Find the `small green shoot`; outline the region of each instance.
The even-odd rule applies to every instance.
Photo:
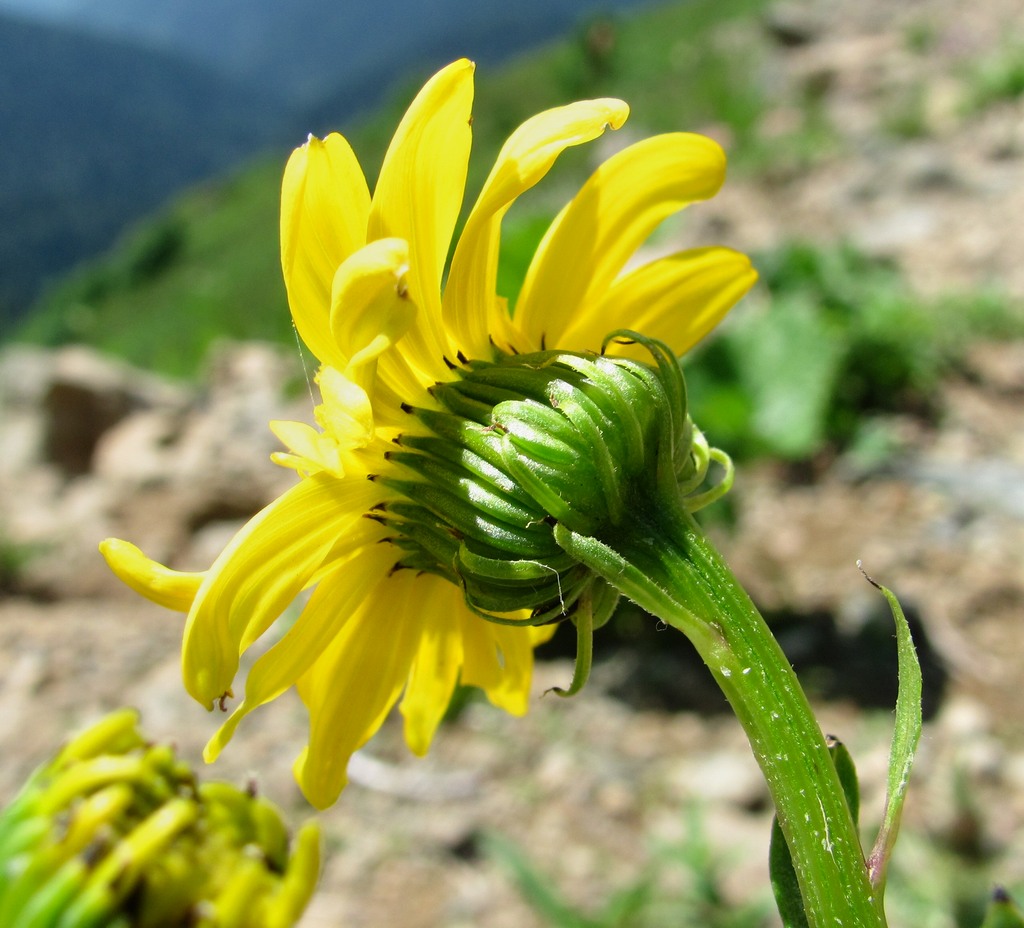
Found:
[[[895,714],[895,724],[890,753],[886,801],[882,825],[868,860],[868,867],[871,880],[881,898],[884,892],[888,864],[896,841],[914,759],[922,728],[922,674],[908,624],[898,600],[890,590],[878,584],[865,573],[865,578],[883,594],[889,603],[896,626],[899,682]]]

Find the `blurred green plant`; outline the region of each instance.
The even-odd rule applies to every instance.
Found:
[[[912,83],[893,91],[889,100],[882,108],[881,119],[882,127],[886,133],[898,139],[920,139],[929,135],[930,129],[928,121],[926,87],[921,83]]]
[[[709,845],[699,809],[691,809],[686,837],[678,843],[656,849],[644,875],[585,907],[570,903],[551,877],[519,847],[495,833],[484,836],[484,850],[510,878],[525,902],[548,928],[662,928],[667,925],[698,926],[705,928],[759,928],[771,924],[768,900],[754,898],[738,905],[722,891],[729,862],[721,859]],[[969,863],[945,841],[912,829],[901,831],[899,854],[895,855],[886,898],[892,924],[936,928],[1022,928],[1021,913],[1013,898],[1020,898],[1024,887],[1016,887],[1012,893],[1001,887],[992,888],[990,868]]]
[[[980,111],[996,103],[1017,99],[1024,95],[1024,40],[1017,38],[1004,42],[999,48],[973,64],[966,76],[966,94],[964,107],[967,114]]]
[[[904,46],[910,51],[918,55],[925,55],[931,52],[935,47],[939,38],[937,23],[933,18],[923,16],[909,22],[904,28]]]
[[[280,271],[277,238],[277,217],[280,165],[275,159],[234,177],[194,189],[163,212],[131,229],[107,256],[85,266],[55,286],[31,314],[15,337],[52,346],[73,341],[89,344],[141,366],[173,376],[192,377],[200,371],[212,342],[222,339],[260,339],[286,343],[293,338]]]
[[[1002,870],[1005,860],[978,860],[962,854],[948,841],[948,836],[909,829],[900,839],[899,851],[894,860],[887,896],[887,907],[893,925],[927,926],[934,928],[1020,928],[1024,923],[1014,899],[1023,897],[1024,885],[1013,886],[1012,894],[999,885],[993,891],[993,874]]]
[[[22,543],[11,539],[1,524],[0,527],[0,596],[17,592],[20,586],[20,581],[25,568],[41,551],[39,546]]]
[[[686,835],[680,842],[656,848],[641,876],[584,907],[569,902],[552,879],[517,846],[505,838],[493,833],[485,835],[483,843],[486,852],[510,878],[525,901],[542,921],[551,928],[661,928],[666,925],[699,925],[703,928],[759,928],[768,924],[769,903],[767,899],[753,900],[738,904],[727,896],[723,888],[727,864],[710,848],[700,809],[693,805],[689,810]]]
[[[932,419],[939,412],[935,390],[942,377],[957,369],[972,338],[1006,338],[1024,335],[1024,316],[1010,302],[994,294],[970,294],[927,301],[913,293],[893,266],[867,256],[848,245],[828,249],[805,243],[793,243],[754,259],[771,299],[761,312],[747,312],[689,360],[687,376],[695,420],[713,425],[714,440],[736,458],[770,455],[791,460],[807,459],[824,450],[879,449],[878,416],[900,413]]]

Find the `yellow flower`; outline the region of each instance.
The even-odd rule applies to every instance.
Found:
[[[529,268],[513,314],[495,289],[501,219],[515,199],[543,178],[561,152],[623,125],[629,108],[617,99],[584,101],[543,112],[524,123],[507,141],[468,217],[445,274],[450,242],[460,212],[471,142],[472,63],[460,59],[431,78],[412,103],[390,144],[373,196],[344,137],[311,138],[288,161],[282,185],[281,251],[290,308],[299,334],[320,362],[317,428],[292,421],[270,424],[288,450],[274,458],[299,472],[299,482],[250,521],[204,574],[178,574],[150,561],[126,541],[108,540],[101,546],[112,568],[130,587],[166,606],[188,612],[183,642],[183,672],[187,690],[209,709],[231,693],[240,658],[305,588],[313,591],[293,626],[252,665],[243,699],[207,747],[207,760],[216,757],[244,715],[295,685],[310,714],[309,742],[294,770],[305,795],[317,807],[332,804],[345,784],[348,757],[374,734],[400,697],[407,743],[418,755],[426,752],[458,682],[482,688],[492,703],[516,715],[526,711],[535,645],[551,635],[552,626],[523,626],[530,610],[509,611],[499,623],[480,618],[443,562],[428,564],[379,512],[402,507],[402,467],[391,457],[400,438],[429,434],[410,409],[438,410],[431,387],[454,380],[472,361],[551,348],[598,351],[608,330],[628,326],[684,352],[710,331],[756,279],[746,256],[718,246],[684,251],[626,271],[627,262],[661,220],[692,202],[714,196],[724,179],[725,157],[714,141],[693,134],[664,134],[633,144],[606,161],[552,223]]]

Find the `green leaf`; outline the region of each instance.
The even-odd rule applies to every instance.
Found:
[[[828,411],[845,344],[825,317],[808,302],[798,298],[777,301],[765,317],[747,321],[729,334],[744,362],[736,365],[743,385],[755,399],[751,426],[758,440],[774,453],[791,458],[802,458],[814,453],[825,443]]]
[[[890,754],[885,810],[881,827],[868,861],[869,875],[880,896],[884,893],[887,866],[896,840],[914,758],[922,727],[922,674],[908,624],[896,596],[888,589],[880,585],[865,574],[865,578],[883,593],[888,601],[896,626],[899,682],[895,714],[895,722]]]
[[[784,928],[808,928],[802,897],[788,846],[776,816],[772,824],[769,854],[770,880]],[[845,745],[833,737],[827,736],[829,751],[838,775],[854,824],[858,822],[860,801],[858,780],[853,759]]]

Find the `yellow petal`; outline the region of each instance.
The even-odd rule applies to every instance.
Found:
[[[230,687],[238,666],[239,654],[268,628],[303,587],[339,537],[372,505],[379,491],[367,480],[338,480],[323,474],[304,479],[251,519],[233,539],[210,568],[192,606],[185,626],[182,660],[186,689],[202,704],[210,708]]]
[[[619,278],[599,301],[582,309],[563,337],[564,342],[576,348],[600,349],[602,340],[611,331],[618,328],[629,328],[667,343],[677,355],[682,355],[708,334],[756,281],[757,276],[747,256],[724,247],[708,247],[681,252],[652,262]],[[638,346],[613,345],[609,346],[609,353],[649,358],[649,354]]]
[[[443,358],[450,350],[441,322],[440,285],[453,231],[461,207],[471,142],[470,120],[473,95],[473,63],[463,59],[444,68],[427,82],[410,106],[394,136],[384,160],[373,198],[368,227],[368,240],[392,237],[409,241],[410,253],[408,283],[411,300],[421,310],[403,342],[400,350],[426,378],[436,380],[446,375]]]
[[[493,636],[494,625],[469,612],[464,606],[460,613],[460,619],[462,624],[463,664],[461,679],[465,685],[477,687],[485,691],[500,686],[502,673],[501,657]]]
[[[612,98],[580,102],[548,110],[529,119],[513,133],[503,147],[474,207],[469,216],[456,248],[444,296],[444,313],[446,324],[455,334],[459,345],[469,357],[488,357],[490,335],[498,333],[507,316],[506,309],[495,300],[495,291],[501,220],[514,200],[542,179],[564,149],[596,139],[608,128],[618,129],[627,118],[629,110],[624,102]]]
[[[423,629],[400,708],[405,720],[404,730],[406,742],[413,753],[421,756],[427,753],[436,731],[450,703],[458,678],[463,656],[460,613],[466,611],[461,590],[447,580],[432,576],[422,578],[422,613]]]
[[[332,334],[343,355],[348,359],[346,374],[368,389],[374,377],[377,366],[371,365],[361,377],[360,369],[374,361],[385,350],[400,339],[415,321],[416,307],[409,298],[406,278],[409,268],[409,247],[403,239],[387,238],[374,241],[354,253],[341,264],[334,278],[330,321]]]
[[[320,425],[342,450],[365,447],[372,440],[374,429],[374,418],[369,398],[364,389],[335,368],[325,366],[318,371],[317,380],[323,402],[315,408],[315,415]]]
[[[296,685],[310,715],[310,736],[308,748],[296,761],[295,775],[307,800],[317,808],[325,808],[335,801],[347,781],[347,766],[351,754],[370,739],[394,705],[408,676],[422,634],[423,583],[429,579],[403,570],[386,577],[368,597],[365,606],[352,616],[322,655]]]
[[[394,565],[397,550],[387,545],[370,544],[351,558],[336,562],[322,578],[299,617],[285,635],[254,663],[247,677],[244,698],[206,746],[203,757],[211,763],[231,738],[242,719],[256,708],[274,699],[295,683],[324,652],[352,616],[362,605],[371,591]]]
[[[331,287],[337,268],[349,255],[365,244],[370,197],[363,173],[347,141],[335,132],[323,140],[310,136],[307,144],[295,150],[288,161],[282,182],[280,231],[282,267],[291,311],[297,330],[305,343],[321,362],[339,365],[339,360],[330,329]]]
[[[528,627],[531,646],[536,647],[549,641],[557,631],[559,626],[557,622],[545,625]]]
[[[181,612],[188,612],[204,578],[204,573],[181,572],[170,569],[146,557],[139,548],[129,542],[114,538],[109,538],[100,543],[99,550],[116,576],[131,589],[157,604],[169,609]]]
[[[271,431],[289,448],[289,453],[278,452],[272,453],[271,459],[279,465],[289,467],[307,475],[311,475],[323,470],[340,478],[344,473],[341,457],[338,446],[335,440],[305,423],[283,420],[272,420],[269,424]]]
[[[724,179],[726,157],[714,141],[699,135],[677,133],[655,136],[633,145],[604,162],[556,219],[541,244],[526,277],[515,312],[515,322],[534,342],[523,350],[536,350],[544,342],[569,349],[577,347],[561,339],[570,322],[589,304],[600,300],[636,249],[666,217],[695,201],[714,196]]]
[[[487,622],[463,609],[462,624],[462,636],[464,655],[461,679],[464,684],[478,687],[484,690],[492,704],[515,715],[523,715],[527,710],[533,667],[533,650],[535,646],[548,640],[554,633],[556,626],[510,626]]]
[[[492,704],[514,715],[524,715],[527,710],[532,677],[534,638],[531,628],[490,624],[487,630],[491,634],[494,645],[500,656],[501,668],[500,678],[493,684],[484,688],[486,695]]]

